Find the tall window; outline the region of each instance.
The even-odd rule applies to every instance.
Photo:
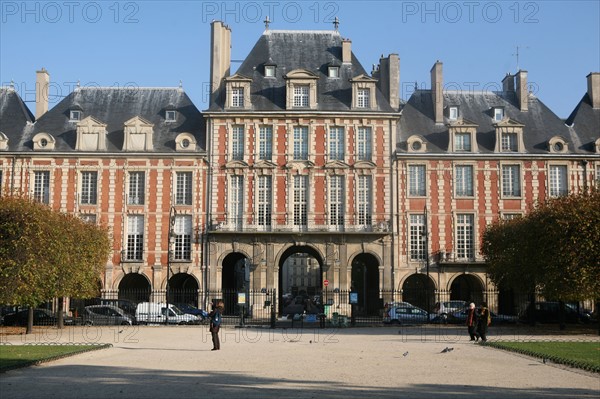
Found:
[[[471,214],[457,214],[456,239],[456,253],[457,259],[466,260],[474,260],[474,216]]]
[[[129,182],[128,205],[143,205],[145,197],[145,172],[129,172]]]
[[[502,108],[494,108],[494,121],[501,121],[504,117],[504,109]]]
[[[344,161],[344,127],[333,127],[329,129],[328,150],[329,160],[337,160]]]
[[[357,107],[360,108],[369,108],[370,106],[370,90],[368,89],[363,88],[357,90]]]
[[[128,218],[127,244],[126,255],[126,260],[143,260],[144,225],[144,217],[141,215],[129,215]]]
[[[502,133],[501,138],[501,151],[504,152],[517,152],[518,150],[518,137],[517,133]]]
[[[178,205],[192,205],[192,172],[176,172],[176,192],[175,203]]]
[[[244,107],[244,88],[240,87],[236,87],[232,88],[232,101],[231,106],[234,107]]]
[[[409,165],[408,169],[409,173],[409,196],[426,196],[426,180],[425,176],[426,172],[426,165]]]
[[[372,226],[372,183],[371,176],[358,176],[357,200],[358,224],[362,226]]]
[[[232,137],[231,160],[243,160],[244,156],[244,126],[233,126],[232,131]]]
[[[177,215],[175,218],[174,230],[175,236],[175,243],[173,258],[176,260],[191,260],[192,225],[192,215]]]
[[[470,165],[458,165],[455,169],[455,190],[456,196],[473,196],[473,167]]]
[[[502,190],[503,196],[508,197],[521,197],[521,174],[519,165],[502,165]]]
[[[294,98],[293,96],[294,103],[294,107],[309,107],[309,85],[294,85]]]
[[[359,127],[357,135],[357,150],[356,157],[358,161],[370,161],[372,157],[372,142],[371,127]]]
[[[550,165],[550,196],[555,197],[561,196],[565,196],[568,194],[567,175],[567,165]]]
[[[458,107],[450,107],[449,110],[449,117],[447,117],[451,120],[457,120],[458,118]]]
[[[258,216],[257,225],[265,227],[271,226],[272,198],[272,180],[271,176],[263,175],[258,177],[258,183],[257,185],[258,189],[257,196]]]
[[[293,132],[293,156],[294,160],[308,160],[308,127],[302,126],[295,126]]]
[[[49,204],[50,188],[50,171],[35,171],[34,174],[34,188],[33,192],[34,200],[45,204]]]
[[[425,260],[425,244],[424,240],[425,230],[425,216],[422,214],[411,214],[409,220],[409,230],[410,248],[409,253],[411,261],[421,261]]]
[[[243,176],[239,175],[230,176],[229,199],[229,223],[234,226],[238,228],[242,228],[243,216]]]
[[[81,184],[80,203],[82,204],[95,205],[97,202],[97,172],[86,172],[81,172]]]
[[[308,176],[302,175],[304,176],[294,176],[293,199],[293,215],[294,225],[299,226],[307,226],[308,192]]]
[[[342,226],[344,223],[344,206],[345,202],[344,197],[344,176],[334,175],[329,177],[329,225]]]
[[[471,143],[471,134],[469,133],[456,133],[454,137],[455,139],[455,151],[463,151],[470,152],[472,148]]]
[[[261,126],[259,129],[259,159],[264,160],[272,160],[272,146],[273,134],[271,126]]]

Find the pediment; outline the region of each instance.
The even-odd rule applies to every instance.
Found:
[[[138,128],[134,130],[140,130],[140,128],[153,128],[154,124],[150,122],[139,116],[135,116],[124,123],[124,126],[130,128]]]
[[[224,79],[227,82],[235,81],[239,82],[241,81],[252,82],[252,80],[251,78],[241,74],[236,73],[236,74],[233,75]]]
[[[493,125],[496,127],[524,127],[525,125],[511,118],[506,118]]]
[[[286,169],[295,170],[301,170],[314,167],[314,163],[309,161],[292,161],[288,163],[287,163],[285,167]]]
[[[80,130],[85,133],[91,132],[95,132],[99,129],[97,128],[106,129],[107,125],[99,120],[91,116],[89,116],[77,123],[77,129]]]
[[[378,80],[369,76],[364,74],[361,74],[357,76],[351,79],[350,78],[350,82],[361,82],[376,83]]]
[[[326,163],[324,167],[328,169],[340,169],[338,168],[346,169],[350,167],[345,163],[341,161],[337,160],[333,161],[331,161]]]
[[[354,168],[357,169],[369,169],[376,168],[376,164],[371,161],[359,161],[354,164]]]
[[[304,69],[296,69],[291,71],[283,77],[286,79],[318,79],[319,77],[314,73],[308,70]]]
[[[257,168],[266,168],[273,169],[277,167],[277,165],[271,161],[265,160],[260,160],[254,164],[254,167]]]
[[[233,161],[228,162],[225,164],[225,168],[247,168],[248,166],[249,165],[245,162],[239,160],[235,160]]]
[[[452,127],[450,128],[463,127],[475,127],[475,128],[479,126],[478,124],[465,118],[460,118],[447,124],[447,126]]]

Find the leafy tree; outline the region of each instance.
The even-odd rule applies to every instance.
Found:
[[[59,328],[63,325],[62,297],[88,297],[96,294],[97,283],[110,252],[110,242],[105,229],[84,222],[74,216],[53,211],[46,206],[21,197],[0,197],[0,303],[17,304],[33,307],[44,301],[55,297],[59,298]],[[32,330],[29,324],[28,331]]]

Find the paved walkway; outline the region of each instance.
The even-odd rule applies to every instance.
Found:
[[[600,394],[600,379],[598,375],[551,364],[544,364],[539,360],[469,343],[463,328],[449,327],[433,327],[329,329],[222,329],[222,351],[211,351],[210,335],[205,326],[159,327],[75,327],[62,331],[51,329],[32,336],[0,336],[4,344],[35,343],[98,342],[113,344],[113,348],[85,353],[29,368],[10,371],[0,375],[0,398],[330,398],[562,398],[598,398]],[[599,342],[598,336],[548,336],[518,333],[502,329],[503,339],[520,340],[582,340]],[[498,339],[499,331],[491,330],[491,340]],[[454,349],[442,354],[446,347]]]

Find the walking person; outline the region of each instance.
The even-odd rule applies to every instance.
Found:
[[[481,338],[482,342],[487,342],[487,335],[488,327],[491,321],[490,313],[487,307],[487,302],[482,302],[479,309],[477,313],[477,320],[478,318],[477,324],[476,335]]]
[[[479,338],[476,331],[477,327],[477,322],[478,318],[474,303],[470,303],[467,313],[466,324],[468,328],[468,332],[470,336],[470,341],[475,341]]]
[[[220,344],[219,333],[220,327],[222,320],[222,312],[224,307],[224,303],[222,301],[218,301],[213,308],[213,309],[209,315],[210,320],[210,324],[209,331],[211,332],[213,345],[212,351],[220,350]]]

